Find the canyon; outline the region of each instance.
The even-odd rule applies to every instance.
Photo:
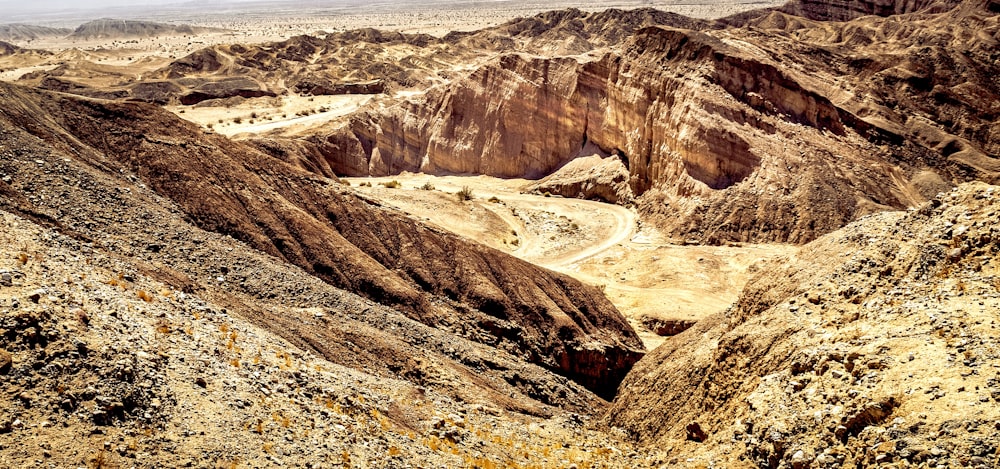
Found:
[[[332,28],[256,42],[235,38],[275,35],[280,25],[251,31],[242,22],[98,20],[73,28],[11,24],[0,30],[0,166],[0,436],[0,465],[262,467],[865,467],[870,465],[994,467],[1000,459],[997,333],[997,185],[1000,174],[1000,5],[993,0],[854,2],[796,0],[784,5],[720,5],[727,14],[695,18],[652,8],[569,8],[498,20],[482,28],[427,26]],[[426,14],[412,4],[376,18]]]

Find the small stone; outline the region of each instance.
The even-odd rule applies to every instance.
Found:
[[[962,249],[960,248],[955,248],[950,250],[949,250],[947,254],[948,258],[953,261],[961,259],[962,255]]]
[[[693,422],[686,426],[687,439],[692,441],[699,442],[704,442],[708,437],[706,433],[701,429],[700,425],[696,422]]]
[[[810,460],[806,454],[803,450],[797,450],[793,455],[791,459],[792,469],[801,469],[805,468],[809,466]]]
[[[38,289],[28,295],[29,300],[37,304],[40,300],[46,293],[47,292],[43,289]]]
[[[196,385],[203,388],[207,388],[207,381],[202,377],[198,377],[195,381]]]

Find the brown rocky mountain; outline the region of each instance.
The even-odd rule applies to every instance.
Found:
[[[474,32],[449,34],[442,38],[421,34],[385,32],[369,28],[328,34],[324,37],[299,36],[277,43],[257,45],[230,44],[208,47],[176,60],[161,70],[146,75],[138,82],[123,76],[115,86],[100,85],[97,89],[89,89],[88,82],[94,79],[66,65],[25,77],[25,83],[59,91],[108,98],[129,98],[162,104],[177,102],[189,105],[212,99],[271,96],[293,93],[311,95],[349,94],[378,94],[393,90],[427,87],[450,80],[465,69],[500,51],[531,51],[547,54],[578,54],[619,43],[640,28],[652,25],[668,25],[699,29],[711,27],[711,23],[650,9],[626,11],[612,9],[597,13],[567,10],[514,20],[496,27]],[[78,33],[92,38],[110,34],[157,35],[175,26],[113,20],[101,20],[80,26]],[[68,88],[48,78],[77,82],[77,87]]]
[[[183,224],[154,212],[171,204],[160,198],[150,212],[126,212],[151,194],[144,187],[116,187],[124,190],[104,194],[119,197],[106,214],[120,219],[137,216],[177,235],[168,244],[188,243],[183,249],[206,265],[222,263],[253,274],[249,280],[276,295],[292,294],[315,307],[301,308],[283,296],[268,304],[255,295],[240,295],[229,281],[218,282],[216,274],[193,277],[193,283],[205,286],[192,293],[178,291],[162,265],[143,265],[125,243],[89,242],[0,209],[0,365],[0,467],[113,467],[417,467],[520,466],[555,467],[566,460],[597,467],[633,467],[627,446],[582,426],[586,418],[554,408],[534,409],[557,414],[546,419],[506,412],[475,391],[491,373],[459,374],[455,355],[473,367],[469,344],[335,289],[299,270],[254,253],[229,237],[183,228]],[[3,155],[14,142],[22,150],[4,170],[20,164],[22,156],[40,160],[51,177],[101,186],[101,173],[77,172],[80,168],[47,152],[38,141],[5,127],[0,132]],[[344,347],[340,358],[367,372],[336,365],[310,352],[310,344],[300,340],[286,341],[267,328],[298,329],[335,329],[344,335],[325,334],[324,348]],[[511,365],[508,372],[530,381],[536,371],[507,361],[503,353],[484,349],[482,363]],[[408,374],[407,380],[428,382],[427,387],[402,380],[394,353],[418,363],[421,375]],[[249,321],[231,305],[235,296],[269,312]],[[533,406],[512,388],[502,394],[509,405]],[[449,386],[462,390],[462,401],[436,391]]]
[[[1000,352],[997,344],[1000,301],[997,231],[1000,203],[998,187],[975,183],[942,194],[913,211],[876,214],[808,244],[796,257],[772,264],[755,277],[730,309],[669,340],[637,364],[625,382],[606,423],[621,428],[653,449],[674,444],[675,455],[687,455],[689,464],[767,467],[864,467],[893,464],[899,467],[997,467],[1000,441],[1000,379],[995,368]]]
[[[204,132],[164,111],[148,105],[103,103],[4,85],[4,125],[18,136],[27,132],[47,145],[45,152],[69,158],[81,177],[96,178],[99,173],[101,184],[66,186],[57,179],[31,174],[44,166],[8,167],[4,169],[13,182],[5,184],[7,209],[32,214],[91,240],[125,236],[124,244],[164,266],[176,288],[199,288],[193,279],[211,273],[246,281],[243,293],[267,301],[276,294],[236,266],[220,263],[175,265],[171,260],[193,247],[189,243],[171,244],[185,235],[164,233],[142,222],[142,217],[107,221],[110,200],[98,194],[123,194],[122,190],[142,183],[182,213],[159,213],[159,217],[171,218],[175,229],[203,229],[233,238],[279,263],[287,262],[335,286],[356,293],[405,313],[407,318],[500,351],[511,359],[536,364],[573,380],[603,396],[611,397],[628,368],[642,355],[642,345],[619,313],[597,290],[562,275],[548,272],[490,249],[420,225],[400,215],[374,207],[329,180],[318,178],[241,144]],[[277,329],[279,334],[295,334],[287,339],[306,343],[336,363],[344,350],[321,329]],[[588,398],[515,374],[506,379],[541,401],[552,404]],[[122,200],[130,204],[129,213],[145,213],[147,201]],[[419,374],[417,364],[394,352],[404,362],[390,364]],[[244,313],[252,318],[256,312],[252,302]],[[241,262],[244,269],[258,262],[247,259]],[[14,142],[4,147],[22,152]],[[475,360],[468,366],[489,367]],[[60,197],[43,197],[49,190]],[[299,296],[286,291],[281,298]]]
[[[887,18],[867,17],[844,23],[821,23],[772,12],[741,28],[700,31],[655,27],[643,29],[616,50],[596,59],[581,57],[552,58],[505,54],[462,79],[385,110],[359,115],[349,125],[313,141],[337,174],[391,174],[401,171],[468,173],[535,178],[545,176],[577,155],[584,144],[593,143],[607,153],[620,153],[629,166],[630,184],[641,210],[677,236],[704,240],[807,241],[869,212],[915,204],[955,181],[972,179],[995,180],[998,133],[995,101],[988,97],[997,95],[997,16],[973,3],[940,13],[915,13]],[[965,73],[951,72],[960,65]]]
[[[914,0],[878,2],[874,1],[836,1],[796,0],[788,3],[776,10],[786,13],[811,19],[829,21],[845,21],[868,15],[880,16],[884,17],[923,11],[941,11],[949,9],[961,3],[961,0]]]

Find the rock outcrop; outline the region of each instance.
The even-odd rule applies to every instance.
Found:
[[[605,397],[612,397],[625,372],[642,354],[641,342],[613,306],[596,290],[563,275],[548,272],[501,253],[424,226],[395,213],[370,205],[336,182],[307,173],[248,146],[206,133],[156,107],[127,103],[94,102],[4,85],[4,125],[28,132],[82,164],[112,175],[133,174],[128,184],[142,183],[183,211],[183,216],[199,228],[231,237],[281,262],[292,264],[331,284],[404,312],[408,318],[497,350],[570,378]],[[18,182],[10,200],[31,201],[21,211],[47,214],[48,219],[100,239],[112,235],[101,230],[129,229],[90,222],[87,210],[69,210],[67,198],[34,198],[35,183],[12,169]],[[555,404],[561,399],[552,388],[509,376],[519,386],[536,387],[537,398]],[[322,350],[340,348],[313,331],[297,337]],[[83,207],[90,207],[89,192],[71,198]],[[300,334],[292,328],[280,334]],[[344,359],[332,351],[332,360]]]
[[[629,170],[620,155],[606,155],[591,144],[581,150],[581,155],[574,158],[564,166],[539,181],[528,186],[527,190],[539,193],[547,193],[572,198],[579,198],[604,201],[609,203],[626,205],[632,202],[633,196],[629,183]]]
[[[823,23],[776,12],[757,18],[746,28],[697,31],[658,27],[643,28],[615,51],[598,58],[547,58],[507,54],[458,81],[393,107],[356,116],[352,123],[313,140],[335,173],[349,175],[383,175],[406,171],[489,174],[494,176],[541,178],[568,162],[588,141],[608,153],[620,154],[630,171],[629,183],[641,210],[677,236],[712,242],[727,240],[805,242],[870,212],[916,204],[957,180],[997,180],[998,171],[997,83],[997,16],[971,2],[942,13],[916,13],[903,17],[866,17],[845,23]]]
[[[751,281],[732,308],[672,338],[641,361],[630,374],[605,421],[655,449],[678,444],[674,457],[688,458],[689,464],[748,465],[759,467],[834,467],[897,464],[903,467],[944,466],[993,467],[997,462],[1000,380],[995,369],[1000,363],[996,335],[1000,299],[997,295],[1000,209],[1000,187],[976,183],[942,194],[915,210],[875,214],[811,243],[793,258],[773,263]],[[699,442],[689,441],[693,425],[706,436]]]

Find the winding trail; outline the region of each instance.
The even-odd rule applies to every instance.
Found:
[[[638,215],[626,207],[591,201],[520,193],[531,182],[523,180],[505,180],[483,176],[434,176],[404,173],[396,176],[377,178],[347,178],[361,195],[407,214],[415,219],[503,251],[526,261],[573,277],[587,284],[601,288],[605,295],[627,318],[650,350],[666,340],[647,328],[644,322],[647,318],[660,321],[696,321],[721,311],[734,302],[753,272],[749,268],[760,260],[789,255],[797,251],[797,247],[781,245],[711,246],[685,246],[675,244],[651,227],[638,225]],[[474,199],[469,202],[458,202],[455,195],[464,186],[473,191]],[[379,185],[395,179],[402,188],[390,189]],[[434,186],[433,190],[419,190],[425,183]]]
[[[521,193],[501,180],[478,178],[437,178],[430,179],[437,189],[450,192],[458,191],[464,186],[468,185],[480,201],[493,197],[499,198],[504,204],[482,203],[477,206],[491,212],[519,234],[520,245],[509,254],[541,266],[555,270],[566,270],[572,265],[600,254],[621,243],[627,242],[635,232],[637,224],[637,216],[634,211],[621,206],[588,200],[553,197]],[[581,231],[599,234],[596,238],[579,244],[574,244],[577,240],[564,237],[553,239],[549,236],[536,233],[515,212],[529,210],[549,212],[555,217],[565,217],[581,227]],[[412,213],[413,208],[394,204],[403,211]]]
[[[607,218],[599,215],[605,214],[613,218],[613,224],[609,227],[609,232],[595,242],[579,246],[554,255],[539,255],[532,253],[531,247],[545,240],[533,239],[511,254],[551,269],[559,270],[597,255],[613,247],[630,239],[634,233],[637,222],[637,216],[633,211],[621,206],[593,201],[577,199],[567,199],[559,197],[547,197],[525,194],[506,194],[503,200],[524,207],[546,210],[569,218],[580,224],[594,223]]]

